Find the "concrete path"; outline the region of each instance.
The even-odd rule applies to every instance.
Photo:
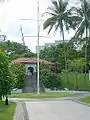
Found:
[[[18,101],[16,108],[15,114],[13,120],[29,120],[27,111],[25,103],[21,102],[23,103],[19,102]]]
[[[15,113],[14,118],[13,120],[24,120],[24,113],[22,103],[17,103],[16,109]]]
[[[42,101],[26,102],[27,111],[28,111],[29,120],[90,120],[90,107],[85,106],[74,102],[70,100],[63,100],[61,101]]]

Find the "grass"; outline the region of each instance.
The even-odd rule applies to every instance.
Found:
[[[86,96],[88,97],[81,98],[80,101],[84,102],[85,103],[90,104],[90,96]]]
[[[20,94],[12,94],[11,97],[16,98],[58,98],[63,97],[72,96],[72,94],[70,93],[42,93],[38,95],[34,93],[24,93]]]
[[[8,106],[5,106],[3,101],[0,101],[0,120],[13,120],[14,115],[16,106],[16,103],[11,102],[10,101]]]
[[[66,80],[67,76],[66,73],[63,73],[61,77],[61,87],[63,88],[67,88],[73,90],[77,90],[77,89],[81,91],[84,91],[82,90],[86,91],[90,91],[90,83],[88,74],[87,73],[86,80],[85,79],[85,74],[83,73],[78,73],[77,76],[77,80],[76,78],[76,74],[74,73],[68,73],[68,81],[67,83],[67,78]]]

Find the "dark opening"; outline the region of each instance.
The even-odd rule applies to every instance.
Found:
[[[34,72],[34,68],[32,67],[28,67],[28,70],[30,70],[30,72],[33,76]]]

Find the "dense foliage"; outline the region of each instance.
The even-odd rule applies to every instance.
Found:
[[[25,75],[25,65],[21,64],[11,64],[11,68],[10,66],[11,70],[10,68],[12,74],[13,86],[13,88],[17,88],[22,89],[24,85]]]
[[[40,52],[40,56],[43,60],[44,59],[51,61],[55,63],[59,63],[58,67],[62,70],[63,70],[65,65],[64,62],[65,64],[64,57],[64,44],[63,43],[61,44],[49,47],[45,47],[43,51],[42,49]],[[81,54],[78,50],[77,52],[75,45],[74,47],[74,44],[73,44],[70,42],[66,44],[67,54],[66,53],[67,60],[67,64],[69,60],[74,60],[72,59],[77,58],[81,56]]]
[[[22,44],[16,42],[12,42],[8,40],[9,41],[1,42],[0,43],[0,49],[4,50],[8,55],[9,56],[11,60],[22,57],[27,57],[25,58],[30,57],[35,57],[36,55],[30,51],[30,50],[27,46],[23,46]]]
[[[55,89],[53,88],[60,89],[60,79],[61,81],[60,76],[61,75],[57,75],[54,70],[54,73],[49,66],[51,65],[47,66],[49,65],[44,64],[40,64],[40,79],[41,83],[45,86],[45,88]]]
[[[5,96],[10,92],[12,85],[12,81],[10,72],[9,63],[8,57],[5,53],[0,50],[0,96]]]

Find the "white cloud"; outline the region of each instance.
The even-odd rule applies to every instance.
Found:
[[[20,21],[20,19],[27,18],[37,19],[37,0],[9,0],[9,2],[6,2],[0,6],[0,27],[2,31],[2,33],[6,34],[7,38],[18,42],[22,42],[21,39],[20,29],[20,25],[22,25],[24,34],[25,36],[27,35],[32,36],[37,35],[37,22],[35,21]],[[40,38],[40,45],[43,45],[48,42],[54,42],[56,40],[62,39],[62,37],[60,35],[59,30],[54,36],[53,34],[53,30],[50,34],[50,35],[47,34],[47,30],[43,31],[43,26],[42,28],[43,24],[42,26],[43,23],[41,21],[41,25],[40,34],[42,36],[50,36],[53,38]],[[26,45],[33,51],[35,52],[35,47],[37,44],[37,38],[25,38]],[[51,0],[40,0],[40,17],[41,15],[41,14],[45,12],[47,9],[47,7],[51,5]],[[68,36],[67,32],[66,35],[65,33],[66,39],[70,39],[70,37],[72,37],[74,33],[73,32],[72,30]]]

